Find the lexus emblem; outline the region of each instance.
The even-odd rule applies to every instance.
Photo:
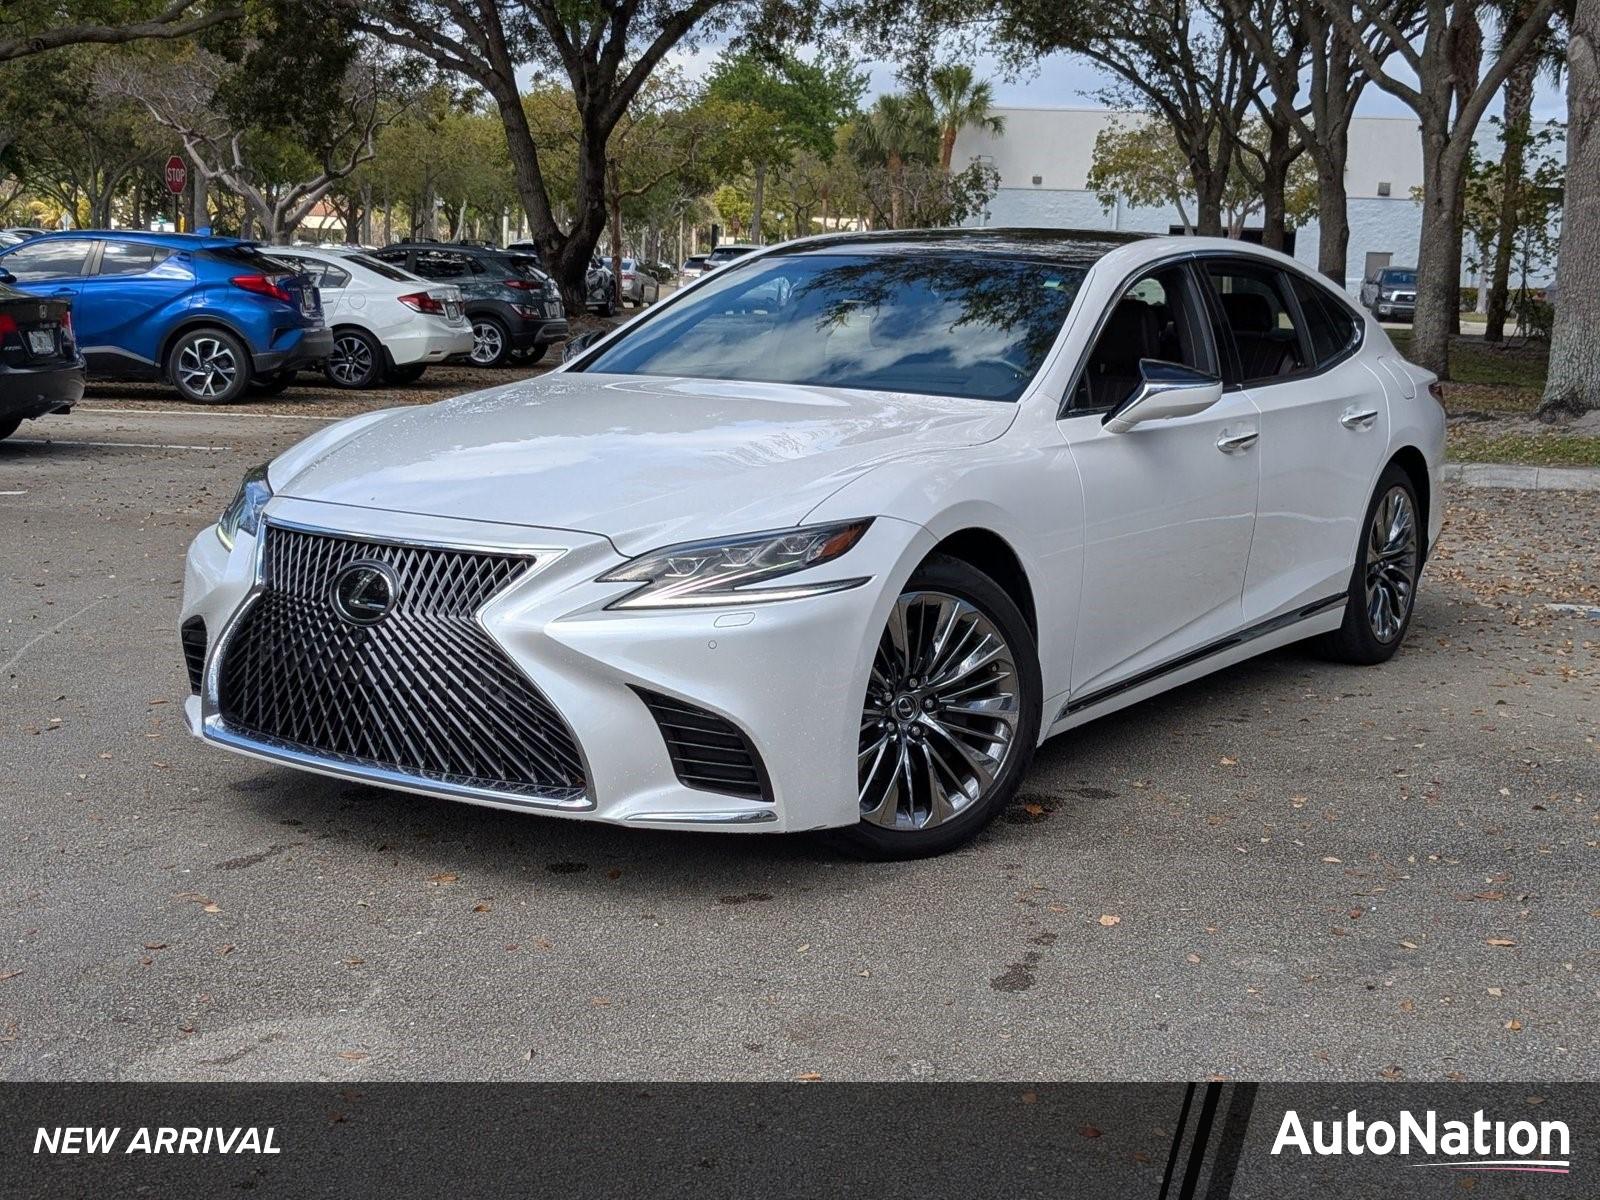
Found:
[[[331,587],[331,597],[334,608],[346,620],[357,625],[372,625],[384,619],[394,607],[399,595],[399,581],[394,571],[386,563],[371,561],[358,561],[347,564],[334,576]]]

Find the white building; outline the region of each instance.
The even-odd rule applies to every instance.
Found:
[[[1129,124],[1143,119],[1140,115],[1095,108],[1059,107],[1007,107],[993,110],[1006,121],[1004,133],[998,136],[968,128],[958,136],[952,163],[959,169],[979,156],[999,171],[999,189],[981,223],[998,226],[1116,229],[1157,233],[1182,233],[1181,220],[1176,208],[1135,208],[1120,202],[1108,212],[1086,185],[1097,135],[1114,122]],[[1422,185],[1421,138],[1413,117],[1357,117],[1352,121],[1346,179],[1350,230],[1346,269],[1346,285],[1353,295],[1364,278],[1383,265],[1412,266],[1417,260],[1421,210],[1412,193]],[[1318,257],[1318,225],[1314,219],[1294,232],[1293,257],[1315,268]],[[1259,214],[1245,231],[1260,231]]]

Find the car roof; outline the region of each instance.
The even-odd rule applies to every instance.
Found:
[[[137,230],[100,230],[77,229],[47,232],[30,239],[30,243],[70,239],[115,240],[156,245],[174,249],[201,250],[260,245],[236,238],[182,233],[165,233]]]
[[[947,229],[882,231],[823,235],[795,243],[791,249],[780,248],[776,253],[819,253],[845,251],[858,254],[891,255],[939,252],[1040,259],[1071,265],[1088,266],[1113,250],[1152,239],[1151,235],[1118,231],[1041,228],[959,228]]]

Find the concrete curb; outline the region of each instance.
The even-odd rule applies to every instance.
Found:
[[[1458,482],[1470,487],[1549,491],[1600,491],[1600,468],[1581,467],[1575,468],[1548,467],[1506,464],[1472,463],[1446,463],[1442,469],[1442,478],[1448,482]]]

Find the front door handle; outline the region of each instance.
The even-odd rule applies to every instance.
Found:
[[[1352,408],[1347,410],[1341,415],[1340,422],[1345,428],[1353,430],[1368,429],[1374,425],[1378,415],[1377,410],[1363,410]]]
[[[1255,431],[1231,435],[1225,433],[1217,440],[1216,445],[1219,450],[1225,453],[1236,453],[1247,449],[1254,445],[1259,439],[1259,433]]]

